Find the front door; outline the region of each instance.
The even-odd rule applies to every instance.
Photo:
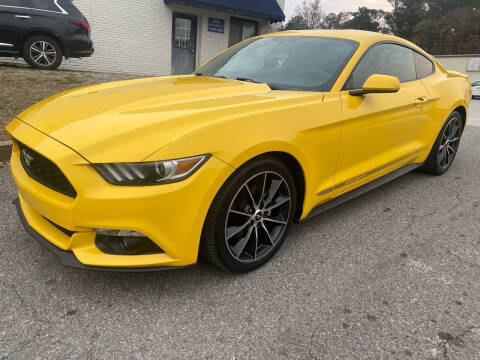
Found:
[[[172,54],[172,63],[171,70],[173,75],[190,74],[195,70],[196,62],[196,45],[197,23],[197,17],[192,15],[174,13],[173,18]]]
[[[341,92],[342,108],[342,137],[339,157],[335,177],[335,186],[339,195],[405,164],[419,156],[421,152],[425,152],[428,146],[423,140],[430,125],[430,120],[425,109],[429,101],[429,96],[421,81],[417,80],[413,51],[408,48],[394,44],[379,44],[370,49],[360,61],[351,76],[345,91]],[[400,92],[391,94],[369,94],[362,97],[349,95],[348,90],[361,88],[365,80],[372,74],[383,74],[397,77],[402,82]]]

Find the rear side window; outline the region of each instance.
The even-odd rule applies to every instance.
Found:
[[[430,75],[434,72],[434,66],[432,62],[428,59],[422,55],[416,52],[413,52],[414,54],[416,68],[417,78],[419,79],[424,78]]]
[[[60,10],[56,5],[54,1],[55,0],[30,0],[32,4],[32,8],[36,9],[43,10],[51,11],[60,12]]]
[[[416,70],[414,56],[412,50],[406,47],[394,44],[387,43],[376,45],[369,49],[360,61],[353,72],[347,85],[347,90],[356,89],[360,89],[368,78],[374,74],[387,75],[397,77],[402,82],[406,82],[416,80]]]

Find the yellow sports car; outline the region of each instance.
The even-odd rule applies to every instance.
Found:
[[[435,175],[445,174],[454,160],[466,122],[472,91],[467,76],[444,69],[434,58],[412,43],[393,36],[360,31],[287,31],[248,39],[222,53],[190,75],[151,78],[87,86],[62,93],[40,102],[19,115],[6,127],[14,142],[11,170],[18,187],[17,209],[26,230],[55,253],[65,265],[89,269],[143,271],[181,267],[195,264],[199,254],[226,271],[249,271],[261,266],[275,254],[285,239],[293,221],[301,221],[416,168]]]

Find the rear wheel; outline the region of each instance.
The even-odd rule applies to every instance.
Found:
[[[210,209],[205,222],[201,247],[201,254],[218,267],[227,270],[243,272],[254,270],[262,265],[272,257],[278,250],[286,237],[292,223],[296,208],[296,191],[293,178],[287,167],[273,157],[266,157],[243,165],[224,185],[217,195]]]
[[[52,70],[57,68],[62,64],[63,54],[60,44],[50,37],[43,35],[30,37],[24,44],[23,55],[24,59],[31,67],[39,69]]]
[[[442,128],[430,153],[422,169],[425,172],[435,175],[441,175],[447,172],[451,166],[456,156],[459,146],[463,129],[463,122],[462,117],[458,111],[454,111],[449,117]]]

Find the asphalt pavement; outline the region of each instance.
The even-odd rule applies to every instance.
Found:
[[[279,253],[263,268],[245,275],[226,274],[204,262],[184,270],[144,274],[95,272],[61,267],[56,258],[27,235],[22,228],[11,201],[15,196],[15,188],[7,168],[0,168],[0,359],[330,359],[462,359],[480,359],[480,127],[468,126],[456,161],[445,176],[435,177],[413,172],[302,224],[296,225]],[[480,101],[474,101],[469,125],[480,126]]]

